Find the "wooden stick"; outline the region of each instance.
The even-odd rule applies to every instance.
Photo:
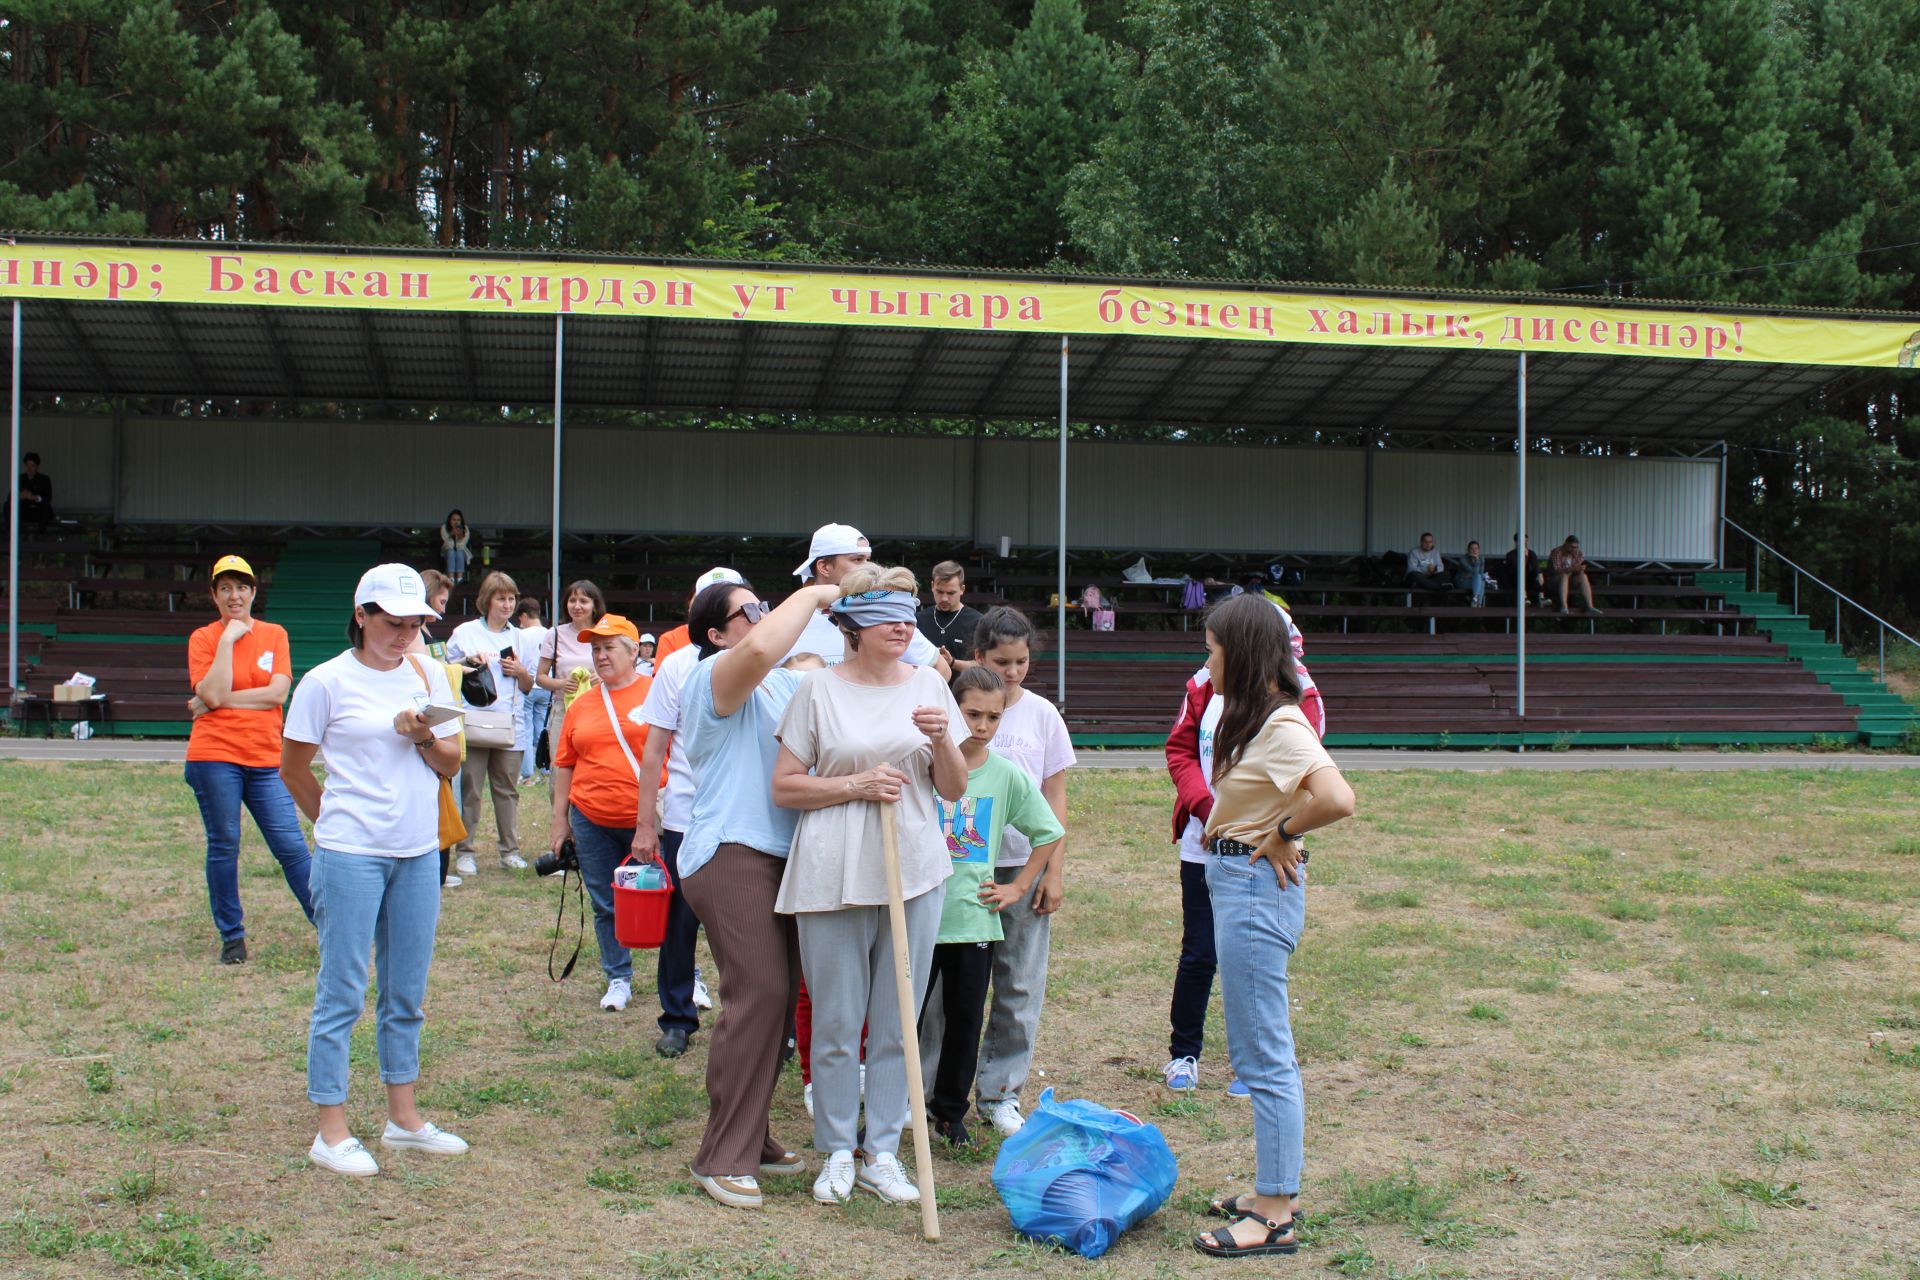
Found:
[[[881,809],[895,976],[916,1161],[916,1181],[920,1194],[922,1230],[926,1240],[938,1242],[940,1235],[916,1016],[917,1003],[909,961],[908,938],[894,805],[882,804]]]

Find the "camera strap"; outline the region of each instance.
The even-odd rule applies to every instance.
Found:
[[[550,980],[556,982],[564,981],[571,975],[581,951],[584,937],[585,902],[584,881],[577,871],[573,872],[563,870],[556,924],[550,947],[547,969]],[[578,926],[575,946],[572,954],[558,975],[554,973],[554,961],[563,927],[567,894],[567,880],[569,875],[573,876],[577,906]]]

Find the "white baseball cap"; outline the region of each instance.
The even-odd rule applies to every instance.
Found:
[[[744,585],[745,580],[738,572],[726,567],[714,567],[699,576],[694,583],[693,593],[697,595],[704,589],[716,584]]]
[[[428,605],[426,588],[420,574],[410,566],[398,563],[376,565],[364,573],[356,588],[354,602],[357,606],[376,605],[387,614],[402,617],[415,616],[439,619],[440,614]]]
[[[651,633],[645,633],[640,636],[639,643],[646,644],[653,643],[657,643],[656,637]]]
[[[828,524],[817,529],[813,534],[807,560],[794,570],[794,574],[804,583],[810,581],[814,575],[814,564],[820,558],[860,552],[871,549],[868,540],[857,528],[843,524]]]

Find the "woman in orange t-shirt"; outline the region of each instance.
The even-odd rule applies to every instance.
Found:
[[[632,844],[639,806],[638,763],[645,750],[648,728],[640,713],[653,681],[637,672],[639,630],[628,618],[608,613],[578,635],[589,643],[598,686],[576,697],[560,724],[553,753],[551,848],[557,854],[569,835],[574,842],[580,874],[592,901],[601,961],[608,986],[600,1007],[615,1011],[624,1010],[631,997],[632,956],[615,934],[612,883],[614,869],[626,856]],[[617,725],[608,716],[609,699]]]
[[[194,718],[186,759],[185,778],[199,804],[207,837],[206,876],[211,912],[222,942],[221,964],[240,964],[247,960],[246,933],[237,884],[242,805],[250,812],[309,922],[313,917],[309,888],[310,856],[294,802],[279,774],[283,706],[291,684],[290,646],[285,628],[252,618],[257,581],[248,562],[230,554],[214,565],[210,592],[220,618],[195,631],[189,639],[189,677],[194,692],[188,704]]]

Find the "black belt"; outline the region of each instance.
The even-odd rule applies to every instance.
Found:
[[[1208,852],[1216,856],[1242,856],[1251,857],[1257,852],[1258,846],[1248,844],[1227,838],[1221,837],[1213,840],[1208,846]],[[1302,847],[1299,860],[1299,864],[1305,864],[1309,858],[1309,852]]]

